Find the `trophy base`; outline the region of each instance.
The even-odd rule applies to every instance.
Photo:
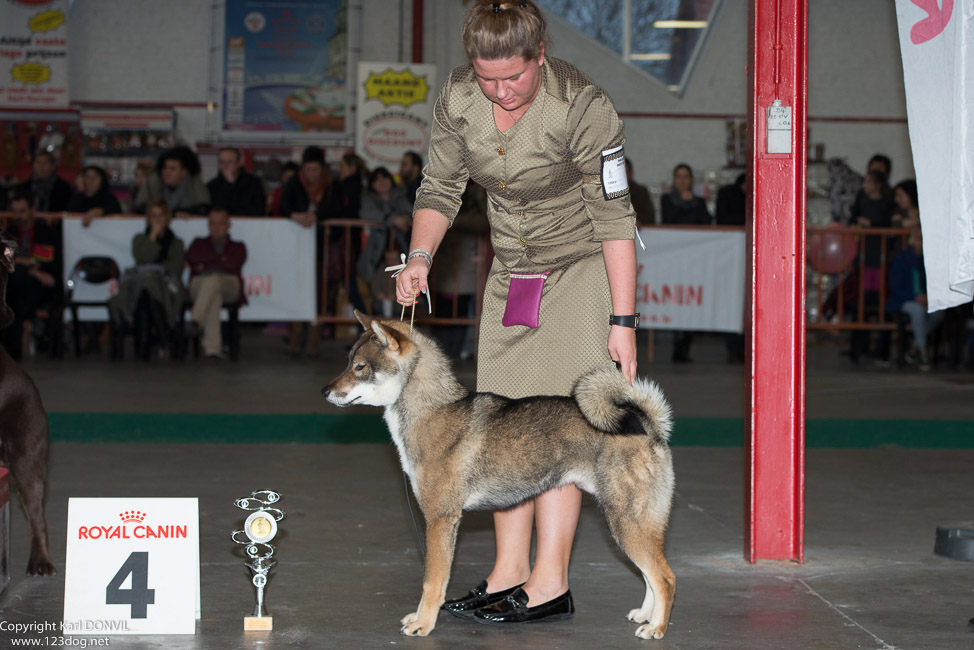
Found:
[[[253,616],[244,617],[244,631],[269,631],[273,629],[273,617],[267,616],[261,617]]]

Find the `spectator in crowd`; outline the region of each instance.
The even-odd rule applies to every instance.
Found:
[[[625,161],[625,166],[629,189],[631,203],[636,213],[637,222],[638,226],[647,226],[655,224],[656,220],[655,208],[652,201],[649,190],[646,186],[636,182],[633,176],[633,167],[630,159],[626,156]]]
[[[320,223],[327,215],[333,189],[330,170],[325,163],[324,151],[319,147],[313,145],[305,148],[302,154],[302,163],[298,173],[283,184],[279,206],[280,215],[295,221],[305,228],[313,228],[318,224],[315,233],[316,243],[316,273],[320,271],[322,260],[322,240]],[[300,356],[303,348],[305,356],[312,357],[317,356],[320,337],[320,326],[316,323],[291,322],[289,328],[289,355],[296,357]]]
[[[218,156],[219,174],[207,183],[211,208],[222,208],[232,215],[258,216],[266,214],[267,200],[261,180],[243,168],[240,151],[232,146],[219,149]]]
[[[909,317],[913,332],[914,344],[906,359],[910,362],[917,363],[921,371],[929,371],[931,367],[927,343],[928,334],[939,326],[944,316],[944,311],[927,312],[927,303],[925,269],[923,259],[923,247],[921,230],[919,226],[912,228],[907,248],[900,252],[894,260],[891,269],[889,287],[889,296],[886,306],[887,313],[904,313]]]
[[[85,214],[82,220],[83,227],[88,227],[95,217],[121,213],[122,209],[117,199],[111,190],[109,178],[106,172],[103,168],[93,165],[89,165],[83,169],[81,176],[83,189],[72,197],[67,208],[68,212]]]
[[[281,216],[279,206],[283,188],[289,180],[297,174],[301,168],[295,161],[287,161],[282,168],[279,183],[272,195],[269,213],[275,216]]]
[[[25,354],[29,354],[33,331],[33,323],[39,306],[58,301],[61,295],[62,257],[60,233],[56,227],[60,222],[53,224],[34,218],[33,197],[28,193],[19,190],[14,192],[10,200],[10,209],[14,216],[7,232],[19,243],[14,257],[15,271],[9,276],[6,298],[7,303],[14,313],[14,320],[5,331],[4,346],[13,359],[20,360]]]
[[[406,189],[401,185],[397,185],[386,167],[378,167],[369,174],[368,189],[362,199],[360,216],[363,220],[376,221],[384,224],[383,228],[372,228],[364,248],[358,260],[357,269],[360,281],[359,292],[363,297],[368,314],[391,316],[394,291],[384,267],[399,263],[398,253],[409,251],[409,234],[411,227],[412,204],[406,196]],[[387,254],[390,231],[394,239],[396,253]]]
[[[882,179],[881,184],[881,193],[883,198],[888,199],[892,199],[893,193],[889,185],[892,164],[890,158],[884,154],[876,153],[868,160],[866,175],[874,172],[880,174]],[[856,217],[862,214],[864,209],[862,203],[867,197],[863,187],[857,193],[851,208],[852,223],[855,223]]]
[[[661,198],[662,224],[672,224],[711,225],[712,219],[705,202],[702,198],[693,194],[693,173],[688,164],[680,163],[674,168],[672,190]],[[674,345],[672,360],[676,363],[691,363],[690,350],[693,338],[692,332],[675,330],[674,335]]]
[[[884,191],[884,178],[880,170],[868,171],[863,181],[862,197],[853,208],[858,208],[859,212],[853,214],[853,223],[864,228],[886,228],[891,226],[894,205]],[[883,280],[883,268],[884,249],[889,251],[886,235],[872,235],[862,234],[865,238],[864,253],[864,265],[861,270],[863,275],[859,279],[864,288],[866,317],[873,318],[878,317],[879,306],[879,294]],[[870,331],[866,330],[855,330],[851,336],[850,359],[855,363],[869,352]],[[854,300],[854,296],[847,296],[847,300]]]
[[[350,258],[346,263],[345,231],[333,231],[333,236],[330,242],[328,275],[330,280],[336,279],[342,282],[342,295],[336,294],[335,314],[346,311],[345,302],[363,312],[367,311],[365,303],[359,291],[356,275],[350,278],[344,278],[344,268],[355,269],[361,252],[361,228],[352,228],[347,231],[351,239],[347,248]],[[345,153],[339,161],[337,180],[328,214],[328,219],[359,219],[363,192],[368,175],[368,170],[363,159],[354,153]]]
[[[196,337],[202,329],[202,346],[207,359],[219,359],[222,347],[220,313],[222,304],[235,301],[245,304],[246,300],[241,272],[247,257],[246,244],[229,239],[230,221],[227,209],[218,207],[210,210],[208,221],[209,237],[194,239],[186,255],[186,261],[191,270],[190,297],[193,302],[191,317],[187,330],[187,336]]]
[[[712,225],[712,219],[703,198],[693,194],[694,177],[691,168],[686,163],[680,163],[673,169],[673,179],[671,191],[661,197],[662,224],[693,225]]]
[[[156,172],[149,177],[140,189],[135,201],[136,212],[144,212],[149,203],[159,200],[165,201],[173,216],[183,218],[193,215],[206,215],[209,209],[210,201],[209,192],[200,177],[200,164],[197,155],[188,146],[180,145],[165,151],[159,158],[156,165]]]
[[[144,161],[138,163],[135,168],[133,174],[133,179],[132,184],[129,189],[129,195],[127,204],[129,210],[134,212],[136,207],[135,202],[141,188],[152,173],[154,168],[153,164]]]
[[[22,196],[33,196],[33,210],[39,212],[61,212],[66,210],[73,194],[73,190],[71,184],[61,179],[56,172],[56,162],[52,153],[43,150],[35,151],[32,167],[32,174],[29,179],[17,186],[16,191]]]
[[[719,188],[717,197],[715,221],[717,225],[726,226],[745,226],[746,210],[746,174],[741,173],[733,183]]]
[[[133,238],[132,251],[136,266],[126,271],[119,285],[119,292],[109,300],[109,312],[115,328],[130,328],[134,331],[136,355],[148,361],[153,341],[160,343],[160,350],[171,342],[171,332],[181,314],[185,293],[180,279],[185,262],[185,245],[170,229],[171,213],[166,200],[154,199],[148,205],[146,211],[146,229]]]
[[[745,226],[746,214],[746,174],[741,173],[733,183],[722,187],[718,190],[715,220],[718,226]],[[725,340],[728,363],[743,363],[745,359],[745,338],[743,334],[733,333],[726,333]]]
[[[893,199],[896,206],[892,218],[892,225],[898,227],[913,228],[920,226],[917,185],[915,179],[908,179],[896,184],[893,193]]]
[[[415,201],[416,192],[421,184],[423,175],[422,170],[423,161],[419,153],[412,151],[407,151],[403,156],[400,163],[399,175],[402,183],[405,187],[408,200],[412,203]]]

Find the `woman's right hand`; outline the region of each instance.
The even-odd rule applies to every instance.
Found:
[[[406,267],[396,278],[396,297],[399,304],[408,305],[413,304],[420,293],[427,289],[427,280],[429,273],[429,268],[424,258],[416,257],[409,261]]]

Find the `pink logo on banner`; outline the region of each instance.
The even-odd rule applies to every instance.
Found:
[[[911,41],[916,45],[924,43],[940,35],[949,23],[953,11],[954,0],[943,0],[942,8],[938,5],[938,0],[911,0],[916,6],[927,12],[928,17],[916,23],[911,30]]]

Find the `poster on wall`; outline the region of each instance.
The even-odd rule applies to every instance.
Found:
[[[4,0],[0,5],[0,108],[49,108],[66,107],[68,103],[67,22],[68,0]]]
[[[356,133],[357,151],[371,168],[383,165],[395,173],[404,152],[417,151],[426,162],[434,103],[438,92],[435,81],[436,66],[423,64],[359,62],[358,75]]]
[[[225,9],[223,131],[230,132],[323,135],[345,135],[349,98],[347,86],[347,0],[249,0],[245,2],[226,2]]]

